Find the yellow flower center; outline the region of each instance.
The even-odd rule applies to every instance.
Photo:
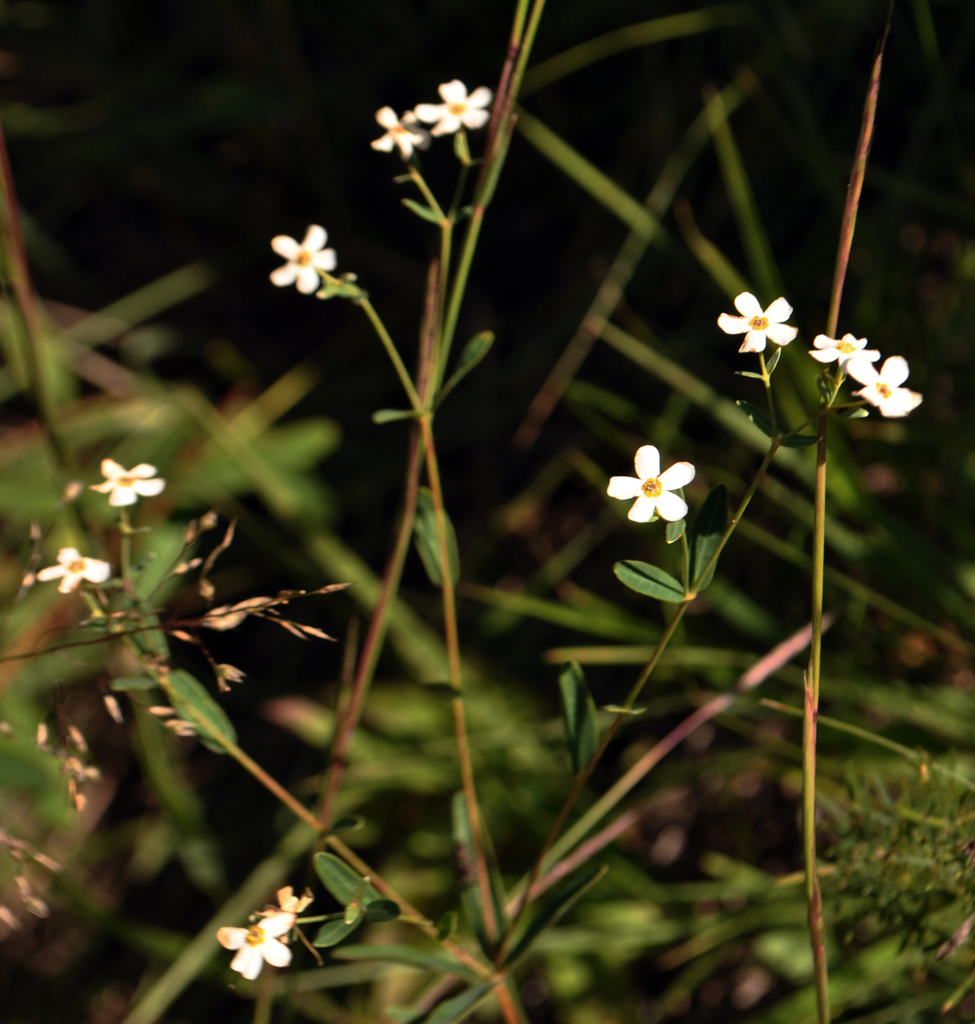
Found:
[[[306,249],[301,249],[294,259],[295,264],[300,267],[304,267],[310,265],[312,261],[312,256]]]
[[[653,498],[659,496],[662,492],[662,487],[658,478],[650,478],[642,483],[641,488],[645,496]]]
[[[82,573],[85,569],[85,564],[84,559],[78,559],[69,563],[66,568],[69,573],[76,574]]]
[[[138,478],[128,475],[124,475],[116,478],[114,482],[116,486],[127,487],[132,487]]]
[[[877,390],[882,397],[886,399],[890,398],[892,394],[891,388],[885,383],[881,382],[876,385]]]
[[[750,328],[754,330],[766,330],[769,325],[769,321],[767,317],[763,316],[754,316],[749,322]]]
[[[448,103],[448,109],[451,114],[456,116],[460,116],[466,111],[467,105],[466,103]]]
[[[836,349],[843,354],[847,354],[857,351],[856,347],[851,343],[844,341],[840,341],[836,343]]]
[[[258,946],[264,943],[265,939],[264,931],[260,925],[252,925],[247,930],[248,932],[246,940],[247,945],[254,947]]]

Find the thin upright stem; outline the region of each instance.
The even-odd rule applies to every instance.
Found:
[[[763,383],[765,388],[769,413],[773,431],[773,435],[777,436],[779,432],[778,430],[777,417],[771,389],[771,377],[767,369],[764,353],[760,351],[759,358],[761,367]]]
[[[128,511],[123,508],[119,510],[120,522],[120,551],[121,573],[123,584],[127,591],[131,589],[131,539],[132,531]]]
[[[409,174],[412,179],[417,186],[430,208],[442,221],[446,219],[446,216],[422,175],[412,162],[407,162],[406,166]]]
[[[366,314],[385,348],[408,397],[413,410],[418,413],[422,410],[422,406],[413,383],[393,341],[381,319],[368,299],[363,296],[356,300],[358,304]]]
[[[435,513],[440,559],[441,590],[450,682],[456,694],[453,700],[453,714],[463,788],[475,854],[478,883],[486,932],[490,941],[497,939],[498,928],[485,853],[465,716],[456,607],[455,588],[452,572],[446,513],[430,414],[426,414],[419,419],[425,446],[427,471]]]

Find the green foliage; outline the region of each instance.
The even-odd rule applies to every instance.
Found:
[[[698,512],[688,533],[689,563],[689,579],[693,588],[698,592],[706,588],[712,580],[717,564],[717,558],[708,568],[708,564],[717,550],[727,523],[727,508],[728,498],[727,489],[724,484],[718,484],[710,490]]]
[[[560,673],[559,680],[562,703],[564,731],[573,771],[577,774],[588,765],[598,745],[599,735],[596,708],[581,667],[577,662],[568,662]]]
[[[428,577],[435,586],[440,586],[442,581],[441,564],[441,550],[436,513],[431,492],[428,488],[420,488],[417,499],[416,515],[414,525],[414,540]],[[460,572],[459,556],[456,535],[449,517],[444,513],[446,524],[448,557],[452,580],[455,584],[459,580]]]
[[[658,567],[641,561],[629,560],[616,563],[613,572],[624,585],[638,593],[663,601],[677,603],[683,600],[685,591],[680,582]]]
[[[226,753],[226,747],[213,737],[222,736],[234,744],[237,739],[236,732],[225,712],[199,681],[182,669],[169,673],[166,689],[176,710],[184,720],[193,723],[197,728],[200,742],[216,753]]]

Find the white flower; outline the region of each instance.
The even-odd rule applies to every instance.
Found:
[[[869,360],[858,354],[847,365],[847,374],[866,386],[853,394],[863,398],[872,405],[878,407],[882,415],[888,417],[904,417],[922,402],[922,394],[901,386],[910,374],[907,360],[900,356],[893,356],[885,360],[879,372]]]
[[[92,490],[110,494],[109,502],[110,506],[127,506],[135,503],[139,496],[154,496],[162,492],[166,485],[165,479],[155,477],[157,468],[149,464],[139,464],[129,471],[110,459],[104,459],[101,463],[101,471],[106,478],[103,483],[89,486]]]
[[[428,123],[437,122],[431,133],[434,137],[457,132],[462,125],[473,130],[483,127],[490,118],[490,112],[486,109],[491,102],[493,95],[491,90],[483,86],[476,89],[468,96],[465,84],[456,79],[438,86],[438,91],[445,102],[441,104],[420,104],[415,109],[415,114],[420,120]]]
[[[292,886],[288,886],[278,890],[276,894],[280,907],[282,911],[296,915],[304,910],[314,899],[309,889],[306,889],[302,897],[295,897]],[[272,914],[277,912],[271,911]]]
[[[274,911],[263,917],[261,921],[247,928],[223,927],[217,931],[217,939],[225,948],[238,951],[231,963],[231,968],[250,981],[260,974],[265,960],[276,967],[284,967],[291,963],[292,952],[278,937],[287,935],[295,921],[295,914],[283,911]]]
[[[661,474],[659,450],[651,445],[645,445],[637,450],[634,461],[637,478],[616,476],[610,479],[607,491],[609,496],[619,499],[637,498],[628,513],[628,519],[637,522],[648,522],[656,515],[668,521],[676,521],[685,517],[688,510],[687,502],[672,492],[694,480],[696,469],[688,462],[676,463]]]
[[[815,349],[808,352],[812,357],[823,364],[838,360],[839,369],[845,373],[850,360],[855,357],[872,362],[877,361],[880,357],[880,351],[866,349],[867,338],[856,339],[852,334],[847,333],[839,340],[830,338],[823,334],[816,335],[813,342]]]
[[[304,294],[310,294],[318,290],[320,279],[319,272],[329,272],[335,269],[337,262],[335,250],[331,248],[323,248],[327,239],[327,233],[323,227],[313,224],[308,227],[304,240],[300,244],[290,236],[280,235],[273,238],[270,244],[273,250],[289,262],[270,273],[271,282],[281,288],[297,282],[296,288]]]
[[[112,568],[110,563],[98,559],[83,557],[75,548],[63,548],[58,552],[57,559],[59,564],[42,569],[37,574],[38,580],[47,581],[60,578],[61,582],[58,588],[61,593],[74,592],[83,578],[93,583],[103,583],[111,576]]]
[[[416,115],[411,111],[407,111],[399,119],[391,107],[386,106],[377,111],[375,116],[378,123],[387,130],[385,134],[371,143],[373,149],[391,153],[394,145],[398,147],[404,160],[409,160],[415,148],[425,148],[429,143],[429,133],[416,125]]]
[[[744,291],[735,298],[734,303],[741,316],[737,317],[722,313],[718,319],[718,326],[728,334],[746,334],[739,352],[762,352],[766,347],[767,339],[783,347],[797,336],[797,328],[784,323],[792,314],[793,308],[783,297],[777,298],[764,312],[755,295]]]

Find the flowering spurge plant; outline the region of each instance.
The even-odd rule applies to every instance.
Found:
[[[222,927],[217,932],[217,939],[225,948],[238,951],[231,963],[231,968],[250,981],[259,976],[265,962],[277,967],[286,967],[291,963],[292,951],[286,944],[288,935],[295,926],[297,917],[314,899],[307,889],[303,897],[295,897],[291,885],[277,892],[279,908],[268,908],[253,917],[254,922],[248,928],[234,927]]]
[[[76,548],[61,548],[57,556],[57,564],[40,570],[37,574],[37,579],[41,581],[60,579],[58,590],[62,593],[69,593],[75,590],[83,580],[97,584],[106,582],[112,575],[112,565],[103,560],[82,556]]]
[[[429,133],[417,124],[417,115],[412,111],[405,112],[398,118],[392,107],[386,106],[377,111],[375,117],[380,126],[386,129],[385,135],[371,142],[372,148],[384,152],[392,152],[395,145],[404,160],[410,160],[415,149],[422,149],[429,145],[430,137]]]
[[[847,372],[847,366],[854,357],[864,361],[874,362],[880,358],[880,352],[876,350],[870,350],[866,348],[868,343],[866,338],[857,339],[851,334],[847,333],[839,340],[830,338],[823,334],[816,335],[813,342],[815,348],[809,351],[809,355],[814,359],[822,363],[838,362],[839,371]]]
[[[780,346],[788,345],[796,336],[798,329],[785,323],[793,313],[793,308],[784,298],[779,297],[764,311],[756,296],[749,292],[742,292],[735,298],[734,303],[740,315],[736,317],[723,313],[718,317],[718,325],[726,334],[746,334],[739,352],[764,352],[768,340]]]
[[[879,372],[872,362],[858,354],[846,365],[846,371],[852,378],[865,386],[853,394],[861,397],[877,408],[883,416],[897,418],[906,416],[922,403],[922,394],[901,386],[909,377],[909,365],[902,356],[892,356],[885,360]]]
[[[465,83],[455,79],[439,86],[438,91],[444,101],[442,104],[418,104],[414,110],[417,119],[427,123],[436,123],[430,132],[434,136],[452,134],[464,127],[475,130],[487,125],[490,115],[488,108],[493,98],[492,91],[482,85],[469,95]]]
[[[319,288],[321,272],[331,272],[338,265],[335,249],[324,247],[327,240],[327,233],[321,225],[313,224],[308,227],[304,239],[300,243],[290,236],[284,235],[275,236],[271,242],[272,250],[289,261],[269,274],[272,283],[279,287],[285,287],[294,283],[299,291],[305,294],[312,294]]]
[[[103,483],[90,485],[91,490],[109,495],[109,504],[114,507],[122,507],[135,504],[140,497],[154,496],[159,494],[165,489],[166,481],[156,476],[157,468],[144,462],[128,470],[109,458],[101,461],[101,472],[106,479]]]
[[[651,445],[644,445],[636,453],[634,461],[636,477],[615,476],[610,479],[607,492],[612,497],[622,500],[633,498],[637,499],[628,511],[628,517],[631,521],[646,523],[658,517],[673,522],[684,518],[688,510],[686,502],[676,492],[694,479],[695,469],[689,462],[679,462],[668,468],[664,473],[660,473],[660,457],[658,449]]]

